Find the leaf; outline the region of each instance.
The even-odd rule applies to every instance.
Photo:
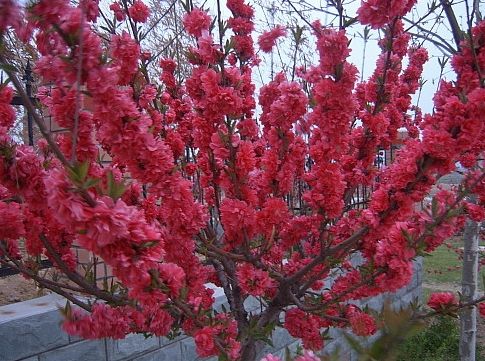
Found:
[[[83,183],[82,188],[86,190],[90,188],[94,187],[98,184],[100,180],[99,179],[89,178]]]
[[[409,245],[413,245],[414,241],[413,237],[411,235],[407,230],[403,229],[401,229],[402,234],[407,241]]]
[[[159,241],[155,240],[151,241],[149,241],[141,243],[138,247],[140,249],[144,249],[153,247],[158,244],[159,244]]]
[[[86,161],[82,163],[78,163],[70,168],[68,168],[68,171],[70,178],[76,185],[81,186],[84,182],[87,176],[89,168],[90,163]]]
[[[0,88],[2,88],[8,85],[11,81],[11,79],[7,77],[0,85]]]
[[[111,197],[114,201],[118,200],[123,194],[125,192],[126,188],[126,187],[121,180],[121,182],[117,182],[114,178],[113,174],[110,170],[107,174],[107,195]]]
[[[69,319],[71,315],[71,311],[72,311],[71,305],[69,301],[66,301],[66,305],[62,308],[58,306],[58,308],[61,313],[65,318]]]
[[[344,21],[343,27],[345,28],[349,27],[354,24],[357,23],[358,19],[357,17],[352,17],[354,18],[349,18]],[[364,30],[365,32],[365,29]]]
[[[7,74],[10,73],[17,73],[19,72],[17,68],[14,65],[5,63],[0,63],[0,69],[5,71]]]
[[[229,360],[228,356],[224,353],[222,353],[222,354],[218,356],[218,360],[221,361],[229,361]]]

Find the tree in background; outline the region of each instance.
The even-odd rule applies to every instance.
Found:
[[[11,0],[0,0],[0,33],[12,26],[24,41],[34,38],[41,55],[34,68],[41,81],[52,85],[50,93],[40,89],[37,95],[57,123],[71,132],[54,137],[48,133],[2,51],[0,60],[11,81],[31,111],[44,138],[35,148],[14,143],[7,133],[16,115],[10,104],[14,90],[3,84],[0,91],[0,246],[2,261],[66,298],[77,307],[66,306],[65,331],[85,338],[122,337],[133,332],[173,337],[181,330],[194,337],[200,357],[219,355],[223,359],[255,360],[262,341],[267,341],[276,327],[285,327],[291,335],[302,339],[306,349],[319,350],[324,347],[325,328],[349,328],[359,337],[375,333],[378,323],[367,311],[348,302],[403,288],[411,278],[413,258],[432,251],[464,224],[465,216],[484,218],[485,175],[478,161],[485,143],[485,22],[472,27],[452,61],[457,81],[443,82],[435,95],[435,112],[424,116],[412,103],[411,97],[417,90],[427,51],[412,45],[401,18],[414,6],[414,1],[364,1],[351,22],[346,18],[342,3],[336,3],[339,24],[333,27],[310,23],[319,60],[313,66],[295,67],[294,75],[275,74],[256,94],[252,74],[259,61],[252,38],[254,9],[242,0],[228,0],[231,17],[224,22],[219,1],[215,21],[202,9],[190,6],[183,20],[186,32],[196,40],[187,55],[192,71],[184,83],[177,80],[175,59],[165,58],[160,61],[162,87],[151,80],[147,65],[150,59],[140,44],[150,8],[140,0],[112,2],[110,10],[117,21],[127,21],[127,30],[118,33],[114,25],[107,36],[95,31],[92,24],[101,15],[97,1],[86,0],[74,7],[64,0],[40,0],[29,6],[25,13]],[[359,83],[357,68],[347,61],[350,51],[346,29],[356,22],[382,32],[381,49],[373,75]],[[90,273],[77,270],[73,242],[99,256],[112,270],[117,282],[98,285]],[[468,171],[460,188],[439,191],[428,208],[416,208],[440,176],[453,170],[459,160]],[[32,257],[46,254],[70,281],[64,284],[40,277]],[[396,144],[402,127],[409,133],[393,164],[381,170],[375,164],[376,152]],[[439,313],[450,313],[484,299],[464,303],[445,293],[431,298],[429,305]],[[270,52],[279,38],[288,31],[277,25],[257,38],[261,52]],[[367,209],[355,208],[351,198],[362,184],[373,189]],[[230,309],[214,312],[213,290],[208,281],[224,289]],[[259,313],[250,312],[245,302],[251,297],[261,305]],[[99,161],[100,147],[114,160],[108,165]],[[477,195],[477,205],[464,200],[469,193]],[[19,243],[24,242],[27,253],[19,252]],[[361,255],[361,262],[353,261],[356,254]]]

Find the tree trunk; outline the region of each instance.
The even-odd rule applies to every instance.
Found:
[[[245,341],[242,346],[241,352],[241,356],[240,360],[243,361],[257,361],[257,357],[260,352],[261,352],[263,347],[263,343],[261,341],[257,341],[251,338]]]
[[[478,262],[478,253],[479,223],[468,219],[464,231],[464,247],[463,262],[462,285],[463,302],[470,302],[476,298],[477,286]],[[462,309],[460,313],[460,357],[461,361],[475,361],[476,337],[477,326],[476,325],[476,306]]]
[[[251,335],[249,335],[242,340],[241,353],[240,361],[258,361],[262,357],[261,353],[263,350],[265,344],[262,340],[257,340]],[[269,305],[258,317],[257,325],[256,327],[260,329],[264,329],[267,325],[279,319],[280,312],[283,306],[279,303],[279,299],[278,298],[273,301],[274,303]]]

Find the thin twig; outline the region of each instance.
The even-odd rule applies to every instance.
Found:
[[[53,152],[56,156],[66,168],[71,168],[72,165],[67,159],[61,151],[54,140],[52,138],[50,133],[45,126],[43,121],[38,114],[35,107],[32,102],[30,98],[26,93],[24,89],[22,84],[15,74],[8,68],[3,68],[9,78],[12,82],[14,86],[22,100],[24,105],[27,109],[27,111],[31,113],[35,122],[39,129],[41,133],[46,140]],[[8,64],[3,54],[0,53],[0,63]]]
[[[72,149],[71,162],[74,164],[77,158],[76,152],[77,148],[79,124],[80,105],[81,97],[81,85],[83,54],[83,47],[84,43],[83,38],[84,33],[85,11],[84,6],[81,6],[81,17],[79,39],[78,65],[77,69],[76,80],[76,91],[75,108],[74,121],[72,133]]]

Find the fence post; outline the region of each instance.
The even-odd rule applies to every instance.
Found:
[[[32,84],[34,79],[33,79],[31,66],[30,64],[30,60],[28,60],[24,71],[24,75],[22,79],[25,83],[25,87],[27,96],[31,99],[32,99]],[[33,122],[32,115],[27,109],[27,115],[28,137],[28,143],[31,147],[32,146],[34,145],[33,134]]]

